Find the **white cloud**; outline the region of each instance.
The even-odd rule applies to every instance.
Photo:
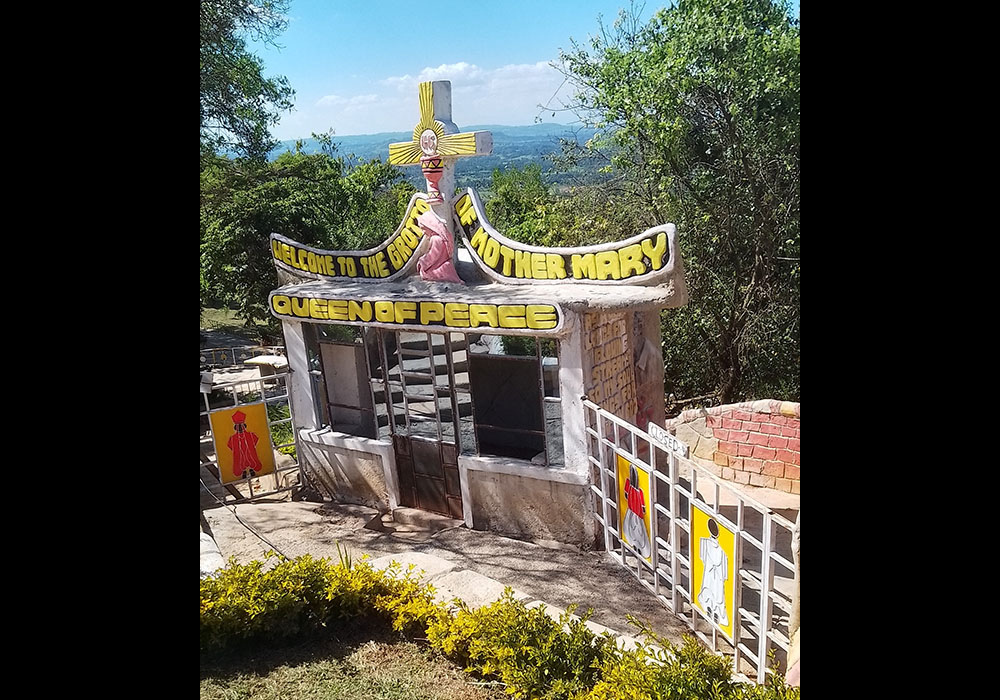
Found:
[[[375,94],[365,94],[351,97],[343,97],[335,95],[328,95],[323,97],[316,102],[316,106],[352,106],[376,103],[380,98]]]
[[[376,91],[355,95],[330,94],[319,98],[310,106],[299,104],[293,119],[283,118],[278,138],[299,138],[310,132],[323,132],[331,128],[341,135],[411,130],[419,118],[417,85],[423,81],[450,80],[453,88],[453,120],[460,128],[472,124],[496,124],[519,125],[532,123],[539,113],[546,114],[539,106],[547,104],[556,92],[564,95],[563,76],[546,61],[527,64],[512,64],[490,69],[463,61],[456,63],[425,67],[415,75],[391,76],[368,85]],[[558,107],[558,98],[552,103]]]

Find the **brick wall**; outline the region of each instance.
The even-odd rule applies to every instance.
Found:
[[[715,472],[721,477],[738,483],[773,488],[792,493],[799,493],[800,473],[800,403],[771,400],[760,400],[703,409],[688,410],[664,424],[666,429],[692,446],[693,456],[698,461],[712,463]]]

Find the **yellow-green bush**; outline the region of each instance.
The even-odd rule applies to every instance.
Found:
[[[214,577],[202,579],[200,629],[202,649],[209,651],[266,639],[280,639],[323,630],[330,625],[350,621],[357,626],[372,624],[390,624],[394,629],[411,634],[423,630],[437,617],[446,614],[443,607],[433,601],[433,587],[420,585],[411,567],[405,573],[397,563],[383,571],[375,570],[367,561],[333,563],[326,559],[317,560],[307,555],[292,559],[281,558],[271,569],[265,570],[262,562],[255,561],[242,565],[231,559],[229,565]]]
[[[599,680],[588,692],[575,696],[573,700],[792,700],[799,698],[799,689],[786,686],[780,674],[768,685],[753,685],[738,681],[733,677],[730,659],[711,653],[692,636],[686,636],[679,647],[654,634],[650,628],[631,618],[647,641],[636,648],[626,651],[614,645],[604,646],[599,663]]]
[[[540,608],[527,608],[522,602],[514,600],[512,590],[508,588],[501,599],[474,611],[460,603],[455,614],[435,620],[427,630],[428,641],[452,660],[464,666],[466,670],[484,678],[500,680],[507,686],[507,692],[517,698],[538,698],[542,700],[565,700],[593,686],[598,673],[596,663],[604,646],[613,643],[612,637],[597,637],[584,624],[584,620],[571,620],[572,608],[562,615],[557,623]]]
[[[556,622],[538,608],[529,609],[507,589],[502,599],[474,611],[458,601],[453,610],[434,601],[434,587],[420,584],[412,565],[404,572],[397,563],[381,572],[365,561],[314,559],[307,555],[293,559],[280,558],[268,571],[260,561],[241,565],[232,560],[227,568],[201,582],[201,645],[204,652],[216,652],[232,647],[315,633],[345,627],[389,626],[411,637],[423,637],[450,659],[481,678],[502,682],[511,697],[527,700],[797,700],[800,693],[777,678],[771,686],[753,686],[733,679],[729,660],[711,653],[690,637],[678,648],[640,625],[640,631],[661,650],[646,644],[630,651],[620,650],[610,635],[596,636],[579,620],[571,620],[572,607]]]

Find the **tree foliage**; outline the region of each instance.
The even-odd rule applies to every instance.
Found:
[[[280,285],[269,247],[269,233],[276,232],[308,245],[335,250],[367,249],[382,241],[398,226],[413,190],[396,168],[378,160],[351,165],[334,154],[328,138],[325,152],[309,155],[299,152],[286,152],[270,163],[217,156],[201,173],[201,255],[202,305],[210,302],[235,308],[250,327],[258,321],[273,322],[266,305],[269,292]]]
[[[531,164],[521,168],[494,169],[489,194],[485,202],[486,214],[490,223],[506,236],[519,242],[542,246],[581,246],[617,240],[633,235],[652,225],[645,223],[638,210],[620,204],[616,195],[603,186],[571,186],[558,193],[544,182],[539,164]]]
[[[784,3],[770,0],[680,0],[661,10],[643,27],[631,12],[622,12],[613,27],[592,38],[587,48],[576,44],[562,56],[562,70],[577,89],[577,109],[601,132],[579,154],[606,158],[629,205],[650,212],[657,221],[677,223],[690,298],[687,307],[663,313],[668,391],[690,398],[698,394],[722,403],[758,396],[799,399],[799,27]]]
[[[246,49],[246,38],[271,43],[287,27],[284,14],[287,10],[287,0],[200,0],[200,121],[202,158],[207,158],[216,153],[229,151],[241,157],[263,160],[275,144],[268,130],[278,121],[278,112],[292,108],[293,91],[284,77],[265,78],[263,62]]]

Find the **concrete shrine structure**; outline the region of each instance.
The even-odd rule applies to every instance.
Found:
[[[463,519],[468,527],[592,546],[595,536],[582,396],[640,426],[665,421],[659,311],[687,303],[683,269],[672,224],[655,227],[619,242],[576,248],[541,248],[512,241],[490,226],[477,193],[472,188],[455,196],[454,165],[457,158],[490,154],[493,140],[488,132],[460,132],[451,120],[450,82],[420,84],[420,117],[411,141],[390,145],[390,163],[422,166],[428,192],[413,194],[400,226],[380,245],[367,251],[328,251],[307,246],[273,233],[270,247],[281,285],[269,295],[270,310],[283,324],[290,375],[289,391],[301,465],[310,482],[332,499],[377,507],[384,511],[407,505]]]

